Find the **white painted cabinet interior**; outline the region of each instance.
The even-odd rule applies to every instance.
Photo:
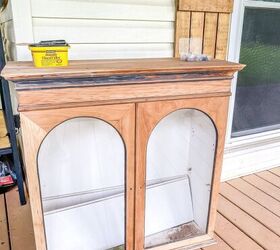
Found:
[[[150,247],[183,239],[182,235],[187,235],[186,231],[180,236],[180,231],[186,230],[189,225],[189,234],[201,234],[206,233],[207,226],[214,159],[216,144],[216,130],[211,120],[203,113],[196,110],[184,109],[173,112],[160,121],[150,136],[147,151],[147,174],[145,225],[146,247]]]
[[[7,15],[6,19],[1,20],[4,37],[6,44],[6,48],[10,53],[10,59],[23,60],[31,60],[31,56],[26,45],[33,42],[39,42],[40,40],[63,39],[70,43],[71,47],[69,54],[70,59],[130,58],[140,58],[173,57],[174,30],[175,14],[175,0],[64,0],[10,0],[10,7],[8,11],[12,10],[12,14]]]
[[[110,249],[124,244],[125,214],[124,186],[125,180],[125,148],[122,139],[116,130],[110,125],[100,120],[92,118],[75,118],[61,124],[52,130],[43,141],[38,154],[38,166],[47,243],[49,249],[54,250],[69,249],[81,249],[85,250]]]

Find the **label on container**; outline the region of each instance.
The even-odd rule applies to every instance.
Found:
[[[6,176],[0,177],[0,186],[4,186],[13,184],[14,182],[11,175]]]

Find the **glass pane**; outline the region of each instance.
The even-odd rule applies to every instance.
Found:
[[[124,244],[125,214],[124,183],[125,157],[123,141],[118,133],[113,127],[101,120],[92,118],[76,118],[63,123],[51,131],[42,143],[38,156],[38,164],[44,219],[48,249],[54,250],[69,249],[99,250],[115,248]]]
[[[266,9],[260,9],[246,8],[245,13],[240,55],[240,62],[248,65],[243,71],[239,73],[237,85],[234,114],[232,136],[238,136],[260,132],[280,127],[280,114],[279,116],[280,105],[280,30],[278,26],[280,22],[280,10]]]
[[[186,109],[179,110],[165,117],[156,127],[153,131],[149,139],[147,152],[146,199],[145,218],[145,247],[151,247],[168,243],[179,241],[206,233],[207,226],[214,156],[216,145],[216,130],[211,120],[203,113],[195,110]]]

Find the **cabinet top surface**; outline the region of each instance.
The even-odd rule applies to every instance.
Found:
[[[68,67],[42,68],[38,68],[34,67],[32,62],[8,62],[1,74],[6,80],[19,81],[39,79],[77,78],[82,78],[100,76],[118,75],[141,74],[179,73],[198,72],[206,72],[210,71],[219,73],[225,71],[233,73],[242,69],[245,65],[219,60],[214,60],[206,62],[186,62],[173,58],[167,59],[141,59],[119,60],[92,60],[70,61]]]

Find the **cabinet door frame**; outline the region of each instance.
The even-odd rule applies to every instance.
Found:
[[[39,179],[37,163],[37,158],[41,144],[50,131],[58,125],[70,119],[81,117],[91,117],[103,120],[113,126],[118,132],[122,138],[125,148],[125,209],[125,244],[127,250],[133,249],[134,235],[133,231],[134,227],[134,175],[135,161],[134,157],[135,139],[135,104],[122,104],[118,105],[95,106],[74,108],[67,108],[43,110],[37,110],[20,112],[22,140],[23,139],[25,167],[27,166],[26,171],[30,197],[31,209],[35,236],[36,248],[42,250],[47,250],[45,232]]]
[[[165,101],[161,101],[141,103],[137,104],[136,110],[136,139],[137,143],[136,148],[136,169],[135,192],[135,249],[140,250],[144,249],[144,243],[145,235],[144,231],[145,225],[145,198],[146,176],[146,161],[148,140],[153,130],[161,119],[165,117],[169,114],[177,110],[184,109],[195,109],[203,112],[211,118],[216,127],[217,133],[217,147],[215,156],[210,199],[210,206],[209,211],[207,233],[204,235],[181,241],[168,244],[148,249],[172,249],[195,245],[203,242],[207,244],[207,243],[213,242],[213,238],[216,215],[218,197],[224,147],[226,130],[229,98],[228,96],[222,96],[220,97],[211,97]]]

